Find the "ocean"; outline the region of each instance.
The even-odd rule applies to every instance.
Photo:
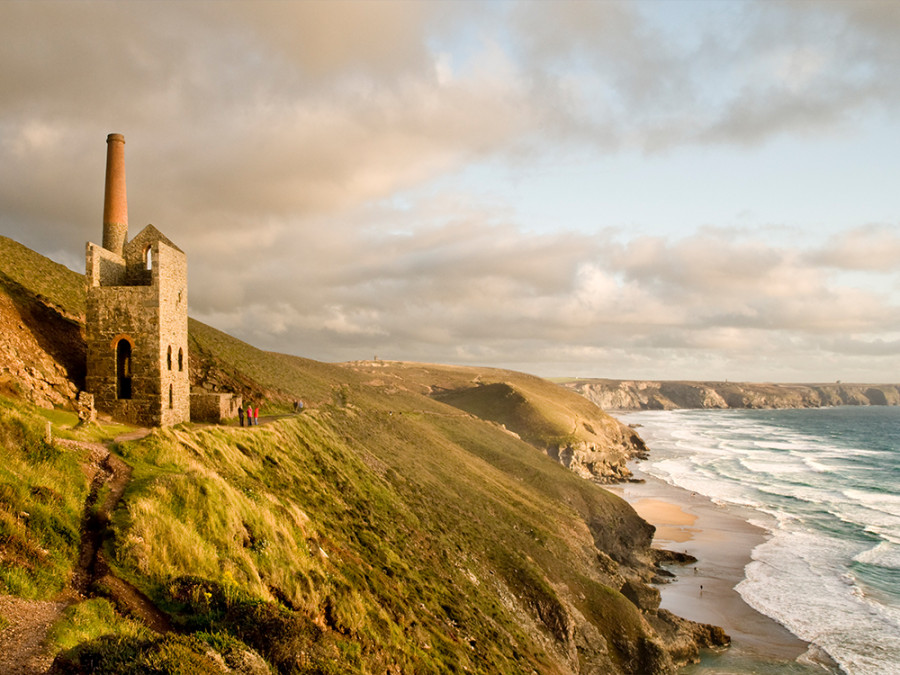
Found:
[[[737,591],[750,606],[781,623],[794,634],[825,651],[848,675],[900,674],[900,407],[840,407],[796,410],[704,410],[652,411],[615,414],[625,423],[642,425],[638,430],[650,449],[650,459],[639,464],[641,470],[666,482],[706,496],[718,504],[734,506],[769,534],[765,542],[755,548]]]

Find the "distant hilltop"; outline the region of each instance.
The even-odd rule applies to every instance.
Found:
[[[848,405],[900,405],[900,385],[845,384],[840,382],[824,384],[784,384],[762,383],[578,379],[561,383],[580,393],[604,410],[729,409],[815,408]]]

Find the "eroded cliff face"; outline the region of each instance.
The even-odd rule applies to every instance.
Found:
[[[550,443],[543,448],[548,455],[583,478],[603,484],[611,484],[629,480],[634,476],[627,466],[628,461],[634,459],[647,459],[648,451],[643,441],[635,431],[620,423],[617,428],[607,428],[603,438],[589,441],[568,442],[561,445]]]
[[[845,384],[841,383],[817,384],[787,384],[665,381],[639,381],[593,379],[570,382],[564,385],[580,393],[604,410],[645,410],[755,408],[811,408],[844,405],[900,405],[900,385]]]
[[[84,366],[85,352],[83,338],[83,328],[78,317],[74,317],[0,273],[0,391],[19,395],[36,404],[46,408],[71,405],[84,384]]]

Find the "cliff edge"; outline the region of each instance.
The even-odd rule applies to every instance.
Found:
[[[840,382],[823,384],[788,384],[756,383],[580,379],[561,383],[566,387],[578,392],[604,410],[726,409],[731,408],[758,409],[791,408],[810,408],[846,405],[900,405],[900,385],[884,384],[845,384]]]
[[[70,592],[72,613],[103,613],[105,620],[67,645],[48,643],[58,674],[93,672],[144,673],[149,662],[160,672],[252,672],[236,666],[250,657],[261,672],[298,673],[516,672],[560,675],[674,673],[679,664],[697,660],[699,647],[727,645],[729,637],[713,626],[678,619],[659,607],[660,552],[651,548],[654,530],[631,506],[596,483],[626,477],[625,460],[644,448],[638,436],[581,396],[546,380],[511,371],[404,363],[364,362],[333,365],[261,350],[196,321],[190,321],[189,364],[192,383],[214,391],[238,392],[262,407],[267,423],[259,427],[179,425],[138,438],[121,436],[123,428],[101,418],[99,424],[79,425],[71,401],[83,384],[83,277],[9,240],[0,239],[0,447],[0,595],[48,600]],[[75,594],[84,552],[102,549],[104,563],[174,629],[134,626],[113,587],[100,579],[84,592],[98,596],[87,602]],[[105,488],[94,480],[97,439],[130,477],[104,521],[97,525],[95,499]],[[298,398],[307,404],[301,415],[292,411]]]

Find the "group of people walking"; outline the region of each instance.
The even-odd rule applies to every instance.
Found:
[[[258,426],[259,422],[259,406],[253,407],[250,403],[246,407],[246,418],[247,422],[246,426]],[[240,426],[244,427],[245,411],[243,407],[238,407],[238,415]]]
[[[238,407],[238,420],[241,427],[245,426],[245,417],[246,419],[246,426],[259,426],[259,407],[248,403],[246,409],[242,406]],[[303,411],[305,407],[303,400],[296,400],[293,404],[293,410],[295,414]]]

